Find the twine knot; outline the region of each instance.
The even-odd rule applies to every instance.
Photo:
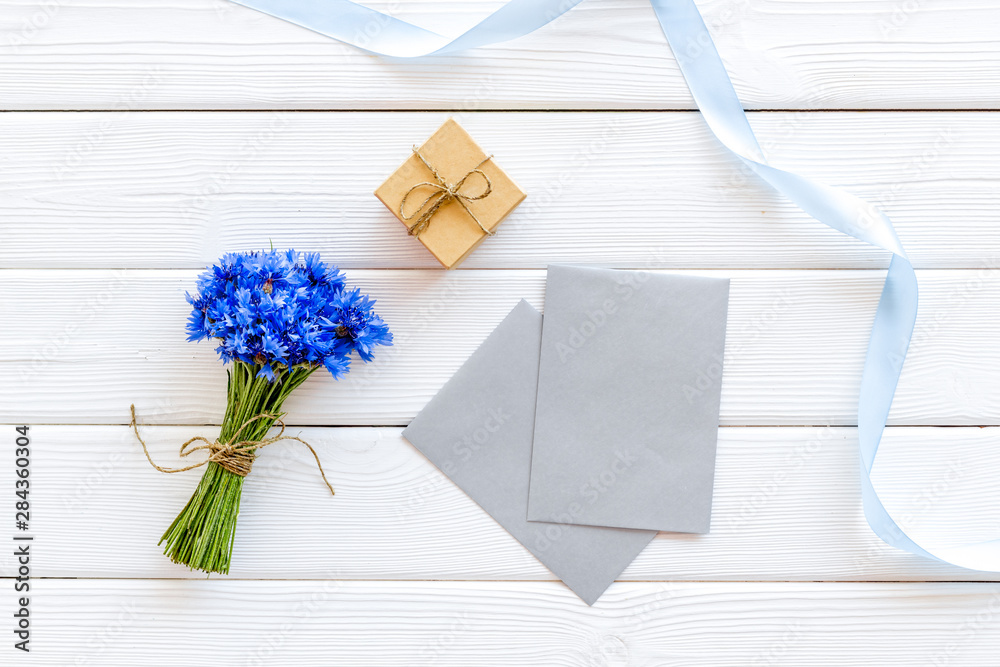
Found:
[[[205,450],[209,452],[208,458],[182,468],[169,468],[161,467],[152,460],[145,442],[139,434],[134,404],[131,407],[131,420],[130,425],[133,429],[136,437],[142,446],[147,459],[154,468],[163,473],[178,473],[204,466],[211,462],[216,463],[226,470],[241,477],[246,477],[251,471],[256,455],[256,450],[283,440],[293,440],[305,445],[313,455],[323,480],[333,495],[334,490],[328,481],[317,453],[309,443],[296,436],[284,436],[285,426],[279,415],[264,413],[255,416],[243,423],[233,436],[231,443],[223,443],[217,440],[211,441],[201,436],[196,436],[183,443],[180,447],[180,457],[186,457],[199,450]],[[260,419],[273,419],[275,425],[280,427],[279,433],[272,437],[259,440],[239,440],[240,433],[251,424]],[[197,446],[191,446],[197,442],[205,443]]]
[[[492,183],[489,177],[479,168],[494,156],[489,155],[454,183],[448,183],[414,146],[413,152],[433,175],[435,182],[427,181],[415,184],[404,194],[399,207],[400,218],[406,222],[419,215],[416,222],[409,228],[409,235],[417,236],[425,230],[433,217],[443,205],[451,201],[457,201],[466,211],[486,235],[492,236],[496,233],[487,229],[468,206],[468,202],[483,199],[492,193]],[[410,195],[420,188],[429,188],[433,190],[409,216],[405,212],[406,203]],[[481,194],[471,195],[461,190],[473,175],[481,176],[485,183],[485,189]]]

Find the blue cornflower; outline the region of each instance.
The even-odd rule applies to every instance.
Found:
[[[299,263],[299,267],[307,283],[312,286],[328,286],[335,289],[343,288],[344,284],[343,274],[335,267],[329,267],[322,262],[319,253],[304,253]]]
[[[357,351],[363,361],[368,362],[373,358],[373,347],[380,345],[391,345],[392,336],[382,319],[372,311],[375,301],[360,293],[358,288],[341,290],[330,302],[328,308],[328,315],[323,324],[338,338],[347,343],[350,348]]]
[[[351,351],[356,351],[364,362],[372,361],[375,346],[392,345],[392,336],[384,322],[372,309],[375,302],[355,289],[346,289],[343,275],[336,267],[325,265],[317,253],[272,252],[228,253],[197,279],[198,294],[185,296],[193,308],[186,326],[189,340],[218,339],[217,353],[224,362],[239,360],[259,367],[258,376],[274,380],[278,370],[303,365],[313,368],[323,365],[337,379],[349,372]]]

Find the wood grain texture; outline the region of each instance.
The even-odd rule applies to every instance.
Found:
[[[295,108],[388,109],[691,108],[693,104],[650,6],[643,0],[588,0],[548,26],[522,39],[488,48],[414,62],[373,57],[299,27],[222,0],[92,0],[86,3],[37,0],[2,0],[0,14],[0,104],[6,109],[252,109]],[[776,0],[714,0],[698,2],[743,103],[751,109],[828,108],[995,108],[1000,105],[1000,45],[995,36],[1000,10],[992,0],[965,0],[780,2]],[[458,1],[395,0],[366,3],[450,35],[470,26],[501,4],[499,0]]]
[[[633,667],[783,665],[994,665],[1000,646],[1000,574],[955,569],[892,549],[875,538],[861,512],[854,420],[862,361],[888,256],[822,226],[742,172],[704,128],[646,0],[588,0],[545,29],[500,46],[415,62],[377,58],[224,0],[0,0],[0,111],[0,159],[0,377],[0,422],[32,423],[32,654],[0,646],[3,665],[248,665]],[[850,190],[887,210],[920,272],[922,309],[890,420],[895,425],[887,430],[873,476],[889,510],[919,540],[943,546],[1000,535],[997,305],[1000,301],[1000,115],[891,111],[1000,109],[1000,7],[991,0],[698,0],[746,108],[799,111],[749,114],[771,162]],[[702,536],[660,534],[592,609],[587,607],[401,437],[399,427],[423,406],[520,297],[543,306],[544,266],[551,262],[673,270],[733,278],[712,532]],[[165,560],[155,541],[198,483],[199,471],[167,476],[152,470],[124,422],[134,400],[156,461],[176,465],[178,444],[192,435],[213,435],[223,408],[224,371],[209,346],[184,343],[185,292],[197,272],[223,252],[266,246],[322,250],[376,297],[400,344],[341,384],[315,378],[288,403],[293,429],[315,445],[339,495],[328,496],[308,452],[291,442],[265,449],[246,488],[232,577],[207,580]],[[370,193],[407,153],[453,112],[530,195],[527,201],[457,273],[444,273]],[[370,4],[430,27],[457,33],[500,5],[501,0],[374,0]],[[12,549],[0,554],[0,578],[17,574]],[[0,618],[11,620],[16,598],[0,593]],[[11,457],[0,457],[0,481],[8,479]]]
[[[17,114],[0,114],[0,216],[3,233],[0,267],[204,267],[224,251],[274,246],[319,249],[347,268],[434,268],[436,261],[371,193],[403,161],[410,146],[430,135],[450,115],[441,113],[269,113]],[[710,135],[699,116],[685,113],[489,113],[459,115],[462,122],[530,196],[464,264],[465,268],[539,268],[558,261],[622,267],[703,268],[867,268],[887,266],[888,255],[823,226],[743,170]],[[1000,267],[1000,115],[961,113],[752,113],[752,121],[773,163],[844,188],[885,208],[917,267],[930,268]]]
[[[224,410],[225,371],[210,343],[186,343],[183,329],[190,310],[183,293],[196,288],[194,270],[9,270],[2,273],[6,292],[0,304],[0,366],[11,381],[0,385],[0,419],[7,422],[127,424],[130,402],[148,424],[218,423]],[[859,378],[872,322],[884,278],[884,271],[708,271],[684,273],[732,277],[720,419],[724,425],[854,425]],[[542,308],[545,272],[538,270],[443,271],[439,270],[351,270],[347,278],[379,301],[377,308],[396,335],[396,346],[383,351],[371,365],[359,364],[342,383],[321,375],[311,379],[286,404],[290,424],[343,425],[404,425],[415,415],[522,297]],[[922,298],[917,327],[890,417],[892,424],[1000,425],[1000,404],[991,393],[1000,367],[995,327],[1000,293],[1000,270],[934,270],[918,272]]]
[[[741,583],[617,584],[591,609],[554,583],[390,582],[297,582],[151,581],[36,581],[35,622],[39,628],[31,657],[22,664],[45,665],[69,664],[134,667],[137,655],[151,656],[153,663],[197,666],[278,664],[310,666],[454,666],[606,667],[682,665],[714,667],[784,664],[801,666],[936,665],[991,665],[1000,644],[996,626],[1000,603],[1000,584],[891,584]]]
[[[479,507],[401,437],[399,428],[314,428],[301,428],[301,436],[315,446],[338,495],[330,498],[308,450],[295,443],[280,443],[263,450],[243,493],[232,579],[553,580],[553,575]],[[870,531],[861,512],[855,428],[722,428],[720,434],[711,532],[706,535],[660,534],[619,578],[623,580],[987,580],[1000,575],[948,567],[886,546]],[[151,468],[130,429],[123,426],[33,426],[32,529],[36,537],[33,572],[38,577],[205,578],[169,562],[156,542],[197,485],[201,471],[165,475]],[[997,512],[982,510],[1000,504],[1000,488],[995,482],[1000,469],[999,428],[889,428],[876,467],[875,482],[888,508],[916,539],[943,546],[1000,536]],[[177,446],[194,435],[214,435],[210,427],[143,427],[153,458],[163,466],[180,465]],[[0,577],[17,574],[11,549],[0,556]],[[3,524],[7,542],[14,527]]]

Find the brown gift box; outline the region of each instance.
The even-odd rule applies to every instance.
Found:
[[[376,196],[423,244],[446,269],[456,268],[487,236],[492,234],[503,219],[525,199],[525,194],[454,119],[449,119],[374,192]],[[461,199],[446,194],[448,188]]]

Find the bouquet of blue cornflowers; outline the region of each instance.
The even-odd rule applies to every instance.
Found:
[[[349,372],[352,352],[365,362],[371,361],[376,347],[393,344],[391,332],[372,308],[375,302],[355,289],[347,288],[341,271],[322,262],[318,254],[273,251],[228,254],[198,278],[198,294],[186,296],[193,308],[187,327],[189,341],[218,340],[217,352],[228,368],[228,400],[219,440],[197,449],[210,449],[212,454],[197,490],[160,540],[166,543],[165,553],[175,562],[208,572],[228,573],[243,483],[257,446],[278,440],[264,438],[281,415],[283,401],[315,371],[323,367],[338,380]]]

